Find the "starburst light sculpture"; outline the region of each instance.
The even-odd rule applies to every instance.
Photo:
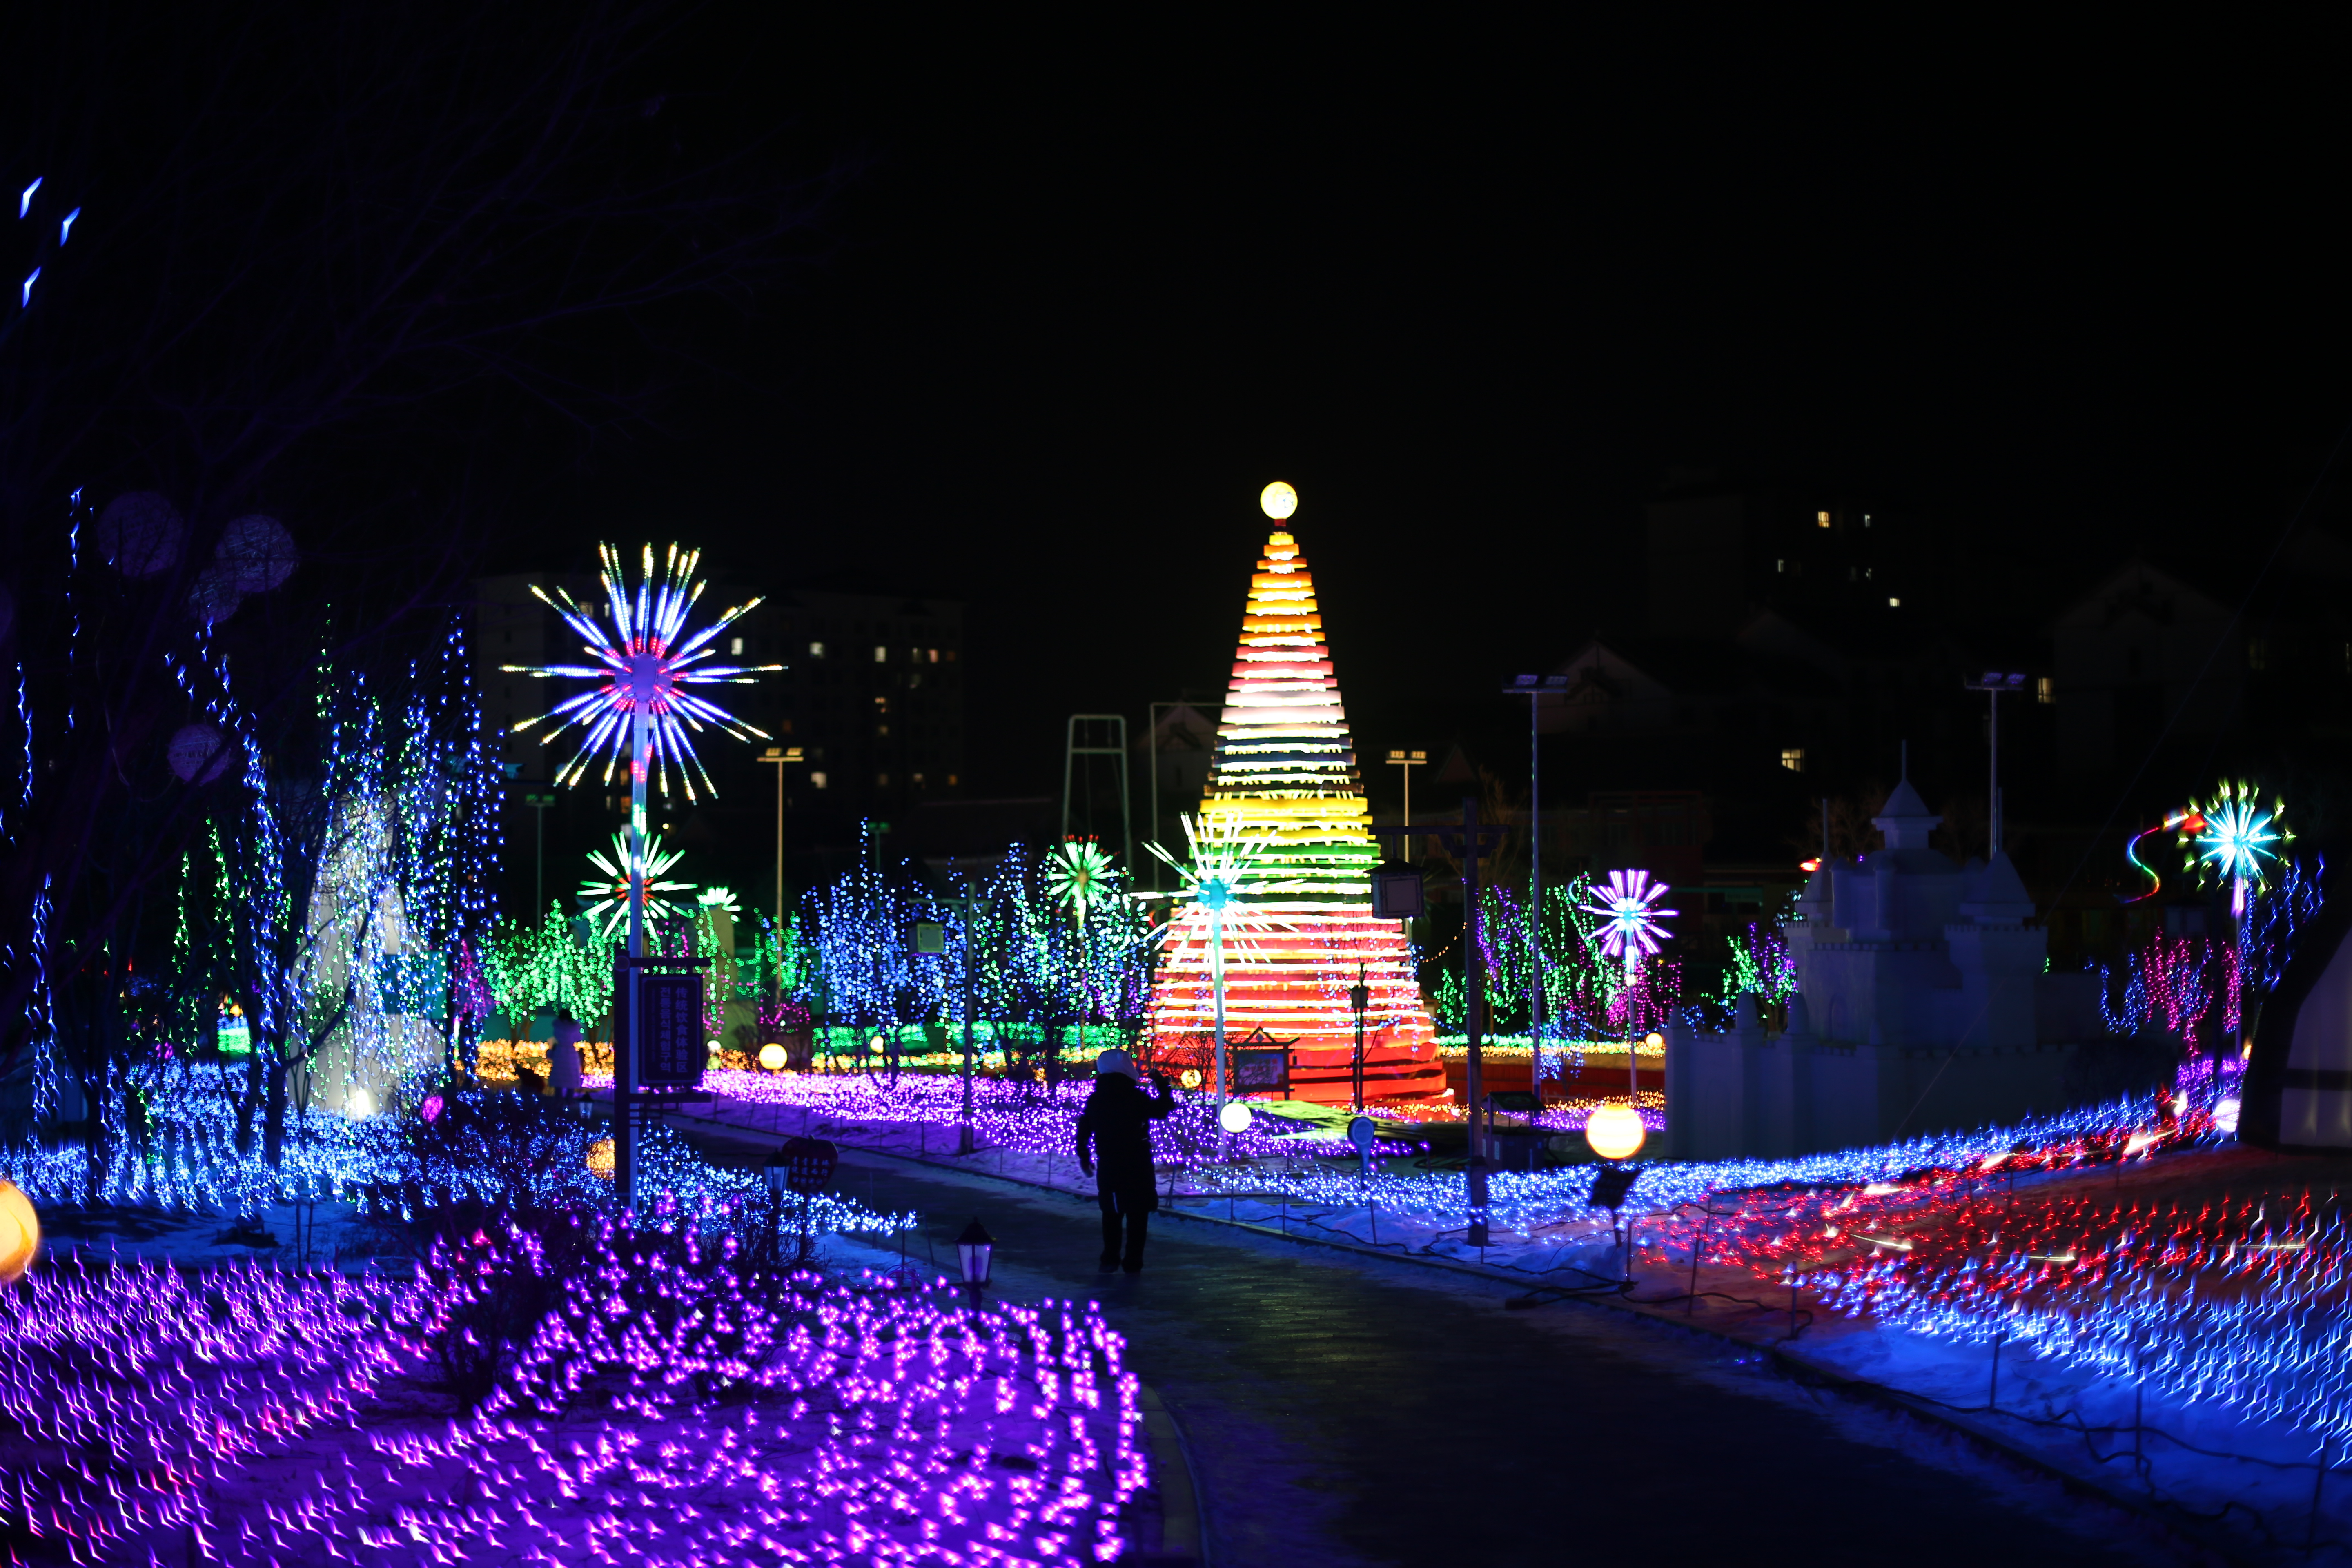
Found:
[[[2189,865],[2200,876],[2230,883],[2233,918],[2244,919],[2252,896],[2267,886],[2267,866],[2280,858],[2276,847],[2294,838],[2284,825],[2283,801],[2263,809],[2255,785],[2242,782],[2234,785],[2224,782],[2209,802],[2193,803],[2180,823],[2179,846],[2188,852]]]
[[[593,665],[506,666],[505,670],[546,679],[586,679],[600,684],[513,728],[518,733],[548,723],[542,745],[579,722],[585,731],[579,751],[556,773],[555,783],[576,788],[596,752],[610,747],[604,779],[608,784],[625,754],[631,800],[625,852],[612,874],[625,883],[627,959],[643,957],[649,862],[646,803],[649,780],[657,777],[666,800],[674,763],[689,804],[698,798],[694,779],[700,775],[704,794],[717,794],[695,753],[689,732],[713,726],[741,741],[768,736],[686,688],[714,683],[743,683],[781,665],[743,667],[717,664],[716,637],[762,601],[756,598],[727,611],[700,630],[688,632],[687,619],[708,583],[695,581],[700,553],[671,544],[658,576],[650,543],[644,547],[640,580],[632,590],[614,546],[599,544],[605,612],[614,626],[611,635],[561,587],[554,598],[534,584],[531,592],[583,637]],[[634,1191],[635,1142],[621,1107],[638,1090],[638,1068],[635,1048],[615,1055],[617,1183],[625,1203]],[[614,1005],[631,1041],[641,1041],[638,989],[635,969]]]
[[[1153,841],[1146,848],[1176,871],[1181,887],[1173,891],[1136,893],[1139,900],[1169,899],[1207,916],[1209,967],[1213,1000],[1216,1101],[1221,1114],[1227,1097],[1224,964],[1229,927],[1236,961],[1246,963],[1255,952],[1254,936],[1265,930],[1295,930],[1295,922],[1244,902],[1248,898],[1305,891],[1309,884],[1273,874],[1265,862],[1273,839],[1251,834],[1239,817],[1228,816],[1196,818],[1189,813],[1181,818],[1189,843],[1189,858],[1181,859]],[[1178,921],[1171,920],[1160,935],[1175,931]]]
[[[718,634],[763,601],[757,597],[728,610],[698,631],[687,632],[686,620],[708,583],[693,581],[701,553],[671,544],[658,577],[651,544],[645,545],[639,583],[631,590],[614,547],[600,543],[604,607],[614,625],[609,633],[561,586],[552,597],[534,584],[530,590],[583,637],[593,665],[502,666],[502,670],[544,679],[587,679],[602,684],[557,704],[550,712],[512,726],[518,733],[549,723],[542,746],[577,723],[586,728],[580,748],[554,774],[558,785],[576,787],[597,752],[610,750],[602,782],[609,784],[631,750],[640,718],[646,720],[639,764],[668,797],[670,769],[676,767],[688,801],[698,799],[694,780],[700,777],[704,795],[717,793],[694,750],[690,733],[712,726],[740,740],[770,739],[765,732],[685,689],[698,685],[751,682],[758,674],[782,669],[782,665],[735,666],[714,663]],[[645,780],[633,767],[633,785]]]
[[[626,830],[614,832],[610,859],[602,851],[591,850],[587,857],[597,874],[583,880],[579,893],[588,902],[583,913],[593,923],[599,942],[612,941],[628,923],[633,886],[642,887],[646,896],[645,919],[681,918],[689,912],[688,906],[674,902],[666,895],[693,893],[694,883],[664,879],[683,858],[682,852],[664,852],[658,834],[646,839],[640,877],[633,878]]]
[[[1633,868],[1610,871],[1606,883],[1592,887],[1582,908],[1601,920],[1599,931],[1603,955],[1624,960],[1628,983],[1632,982],[1641,959],[1655,955],[1663,948],[1663,918],[1678,914],[1679,910],[1656,907],[1669,889],[1665,884],[1654,881],[1644,869]]]
[[[1045,870],[1048,895],[1072,913],[1077,925],[1084,927],[1089,908],[1104,900],[1117,895],[1118,872],[1107,852],[1092,839],[1065,841],[1050,851]]]

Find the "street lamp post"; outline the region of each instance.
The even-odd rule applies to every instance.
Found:
[[[544,856],[544,816],[546,809],[554,805],[556,797],[551,792],[530,791],[524,795],[524,803],[535,812],[535,868],[533,921],[542,918],[546,906],[543,874]]]
[[[1403,771],[1403,812],[1401,820],[1409,823],[1411,819],[1410,798],[1410,784],[1411,771],[1413,767],[1427,764],[1427,754],[1425,751],[1390,750],[1387,760],[1389,764],[1401,767]],[[1409,857],[1410,840],[1406,840],[1405,849]]]
[[[1488,1243],[1486,1166],[1482,1151],[1482,1040],[1484,1019],[1483,966],[1478,960],[1477,867],[1481,856],[1491,858],[1504,834],[1502,826],[1479,823],[1475,799],[1464,798],[1462,824],[1416,826],[1408,823],[1393,828],[1372,827],[1374,837],[1410,839],[1423,835],[1438,837],[1461,857],[1466,922],[1463,938],[1465,972],[1467,1121],[1471,1152],[1465,1173],[1470,1245],[1484,1248]]]
[[[1990,748],[1989,814],[1989,860],[2002,850],[2002,814],[1998,768],[1998,701],[2002,694],[2021,695],[2028,677],[2021,672],[1985,671],[1980,678],[1964,680],[1964,689],[1986,691],[1990,703],[1988,733]]]
[[[783,849],[784,765],[803,763],[803,754],[801,747],[769,747],[761,753],[761,763],[776,765],[774,894],[776,929],[781,939],[784,922],[782,853]]]
[[[1530,1086],[1539,1110],[1541,1100],[1543,1017],[1542,958],[1540,942],[1543,899],[1540,855],[1538,710],[1543,696],[1565,693],[1569,678],[1563,674],[1543,677],[1524,673],[1502,689],[1505,695],[1524,695],[1529,700],[1530,743],[1529,837],[1531,888],[1528,935],[1529,962]]]
[[[1352,1080],[1352,1102],[1354,1110],[1360,1114],[1364,1108],[1364,1053],[1365,1022],[1370,994],[1367,980],[1368,966],[1360,962],[1359,981],[1348,993],[1355,1021],[1355,1043]]]

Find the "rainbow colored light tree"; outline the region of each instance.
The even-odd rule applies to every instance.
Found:
[[[531,591],[581,636],[593,664],[502,668],[509,672],[545,679],[586,679],[600,684],[556,705],[549,713],[515,724],[516,732],[551,723],[540,742],[546,745],[576,723],[586,730],[578,752],[555,774],[563,787],[577,787],[597,751],[610,751],[603,779],[608,784],[625,753],[632,789],[626,860],[628,874],[628,957],[641,961],[645,953],[647,783],[657,773],[665,800],[669,796],[669,771],[676,766],[688,801],[698,799],[693,778],[700,774],[705,794],[717,794],[696,755],[689,731],[713,726],[740,740],[768,739],[766,733],[686,689],[698,685],[751,682],[757,674],[783,668],[781,665],[741,667],[716,664],[716,637],[761,601],[757,597],[728,610],[698,631],[688,631],[688,617],[709,584],[693,580],[701,553],[671,544],[658,578],[650,542],[644,547],[640,580],[632,591],[614,546],[600,543],[601,580],[611,633],[560,586],[552,597],[534,584]],[[622,1105],[638,1086],[635,1049],[615,1081],[616,1123],[626,1121]],[[625,1001],[632,1044],[642,1043],[637,989],[633,984]],[[625,1201],[635,1171],[615,1172]],[[627,1148],[634,1164],[634,1141],[621,1137],[615,1142]]]

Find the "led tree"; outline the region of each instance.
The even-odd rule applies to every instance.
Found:
[[[1221,816],[1200,822],[1188,813],[1181,817],[1190,849],[1189,858],[1180,859],[1154,841],[1146,847],[1177,872],[1181,887],[1171,893],[1138,893],[1143,899],[1169,898],[1179,901],[1179,917],[1192,916],[1205,922],[1208,973],[1213,1011],[1214,1097],[1221,1118],[1227,1098],[1225,1000],[1225,947],[1228,926],[1233,929],[1237,959],[1244,962],[1255,951],[1252,939],[1259,931],[1296,928],[1289,919],[1259,911],[1245,900],[1306,890],[1311,883],[1270,876],[1265,866],[1272,839],[1251,835],[1237,816]],[[1185,922],[1171,920],[1161,931],[1173,933]]]
[[[546,745],[576,724],[584,731],[578,751],[554,775],[564,787],[577,787],[599,752],[608,753],[602,779],[607,784],[625,759],[631,792],[627,855],[629,875],[627,953],[634,962],[645,956],[647,787],[656,775],[666,802],[675,769],[688,803],[698,799],[694,779],[701,777],[703,793],[716,795],[689,736],[709,726],[743,741],[770,737],[688,689],[712,684],[746,683],[781,665],[738,667],[716,663],[716,638],[761,601],[757,597],[726,611],[698,630],[688,630],[688,619],[708,584],[694,580],[700,555],[671,544],[658,577],[650,543],[644,547],[639,582],[631,589],[614,546],[600,544],[601,580],[611,632],[560,586],[553,598],[534,584],[532,591],[582,637],[593,664],[502,668],[541,679],[590,679],[597,685],[514,727],[519,732],[547,724],[540,742]],[[643,1037],[635,984],[625,998],[632,1059],[616,1065],[616,1117],[635,1088]],[[624,1168],[618,1174],[625,1196],[635,1171]]]

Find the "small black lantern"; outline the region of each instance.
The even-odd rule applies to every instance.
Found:
[[[994,1240],[981,1221],[975,1216],[958,1237],[956,1243],[964,1287],[974,1307],[979,1304],[980,1294],[990,1283]]]
[[[1372,902],[1376,919],[1406,921],[1421,917],[1425,910],[1422,872],[1412,864],[1391,859],[1379,864],[1371,874]]]

